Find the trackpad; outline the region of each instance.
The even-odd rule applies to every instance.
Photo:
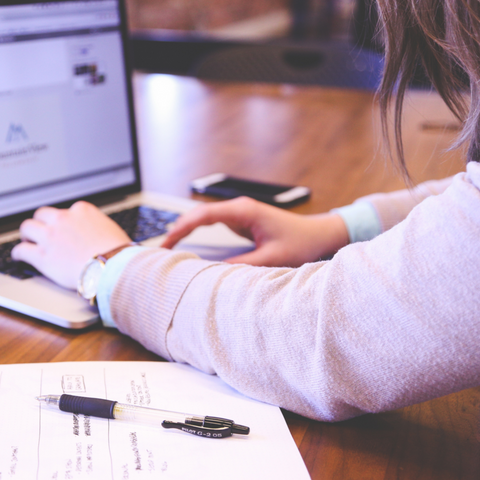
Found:
[[[219,261],[251,251],[255,248],[255,244],[251,241],[238,235],[223,224],[219,223],[210,226],[203,226],[196,229],[176,246],[175,249],[192,252],[207,260]]]

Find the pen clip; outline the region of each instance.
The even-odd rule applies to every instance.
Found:
[[[211,428],[189,425],[182,423],[174,422],[165,420],[162,422],[162,426],[167,429],[174,428],[193,435],[209,438],[224,438],[232,436],[232,428],[228,426],[217,428]]]

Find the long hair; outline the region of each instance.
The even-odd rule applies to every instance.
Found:
[[[378,92],[384,137],[390,150],[391,144],[388,122],[390,106],[393,106],[395,147],[397,163],[405,177],[409,178],[404,156],[401,121],[404,96],[417,66],[421,65],[437,91],[450,109],[462,124],[462,131],[457,144],[466,143],[468,147],[467,152],[467,161],[480,161],[480,0],[377,0],[379,9],[380,34],[382,35],[385,49],[385,69],[381,85]]]

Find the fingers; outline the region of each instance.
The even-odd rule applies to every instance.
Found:
[[[47,224],[51,224],[55,223],[58,219],[61,214],[62,216],[62,210],[52,207],[41,207],[34,212],[33,218],[38,221]]]
[[[69,209],[60,209],[48,206],[44,207],[41,207],[34,212],[33,218],[48,225],[54,224],[66,217],[73,214],[78,217],[79,216],[91,214],[95,212],[100,212],[99,209],[92,204],[84,201],[78,201],[72,205]]]
[[[47,226],[43,222],[36,220],[32,219],[28,219],[21,223],[20,230],[21,239],[36,243],[42,243],[46,241],[47,235]]]
[[[41,269],[42,254],[42,250],[36,244],[24,241],[16,245],[12,250],[11,255],[13,260],[26,262],[38,269]]]
[[[210,225],[219,222],[224,223],[237,233],[250,238],[247,231],[242,231],[245,227],[248,217],[245,206],[250,203],[249,199],[237,199],[228,201],[202,205],[183,215],[169,232],[161,247],[166,248],[171,248],[183,238],[190,234],[196,227]]]
[[[48,226],[55,222],[61,214],[61,210],[51,207],[42,207],[35,211],[33,219],[28,219],[22,222],[20,226],[20,236],[23,241],[14,247],[11,252],[12,258],[17,261],[23,261],[30,264],[36,268],[41,270],[41,264],[43,256],[43,248],[38,245],[43,245],[47,242],[48,232]]]
[[[210,223],[206,223],[206,218],[204,215],[200,215],[196,212],[191,212],[179,218],[173,227],[168,233],[161,247],[166,248],[171,248],[179,242],[183,238],[190,234],[193,230],[199,226],[203,225],[207,225]]]

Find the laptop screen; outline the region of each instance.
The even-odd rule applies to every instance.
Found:
[[[42,205],[58,203],[136,184],[136,157],[127,79],[125,69],[120,10],[117,0],[101,0],[69,1],[4,5],[0,8],[0,218],[34,209]]]

